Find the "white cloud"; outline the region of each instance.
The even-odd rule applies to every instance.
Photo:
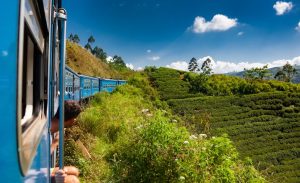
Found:
[[[144,68],[142,67],[137,67],[137,68],[131,63],[126,63],[126,67],[130,68],[131,70],[140,71],[144,70]]]
[[[240,36],[244,35],[244,32],[238,32],[237,35]]]
[[[141,71],[145,69],[142,67],[139,67],[135,70],[137,71]]]
[[[245,67],[246,69],[250,69],[254,67],[262,67],[267,64],[269,68],[276,67],[280,67],[287,63],[288,62],[292,65],[300,65],[300,56],[290,59],[284,59],[267,62],[261,63],[263,62],[242,62],[236,63],[228,61],[214,61],[211,56],[207,56],[202,58],[201,58],[197,61],[199,66],[201,66],[204,61],[208,58],[210,58],[212,62],[211,61],[212,69],[213,73],[217,73],[215,74],[221,73],[236,72],[243,71]],[[187,71],[188,69],[188,62],[182,61],[176,61],[166,66],[166,67]]]
[[[214,31],[225,31],[231,28],[236,26],[237,24],[238,23],[236,18],[233,19],[229,18],[225,15],[219,14],[214,15],[214,16],[211,21],[206,21],[205,18],[198,16],[195,18],[194,23],[192,27],[193,32],[196,33],[202,33]]]
[[[152,56],[154,57],[149,57],[149,60],[155,61],[160,60],[160,57],[158,56]]]
[[[113,62],[113,57],[111,56],[109,56],[106,58],[107,62]]]
[[[273,5],[273,7],[276,11],[276,15],[282,15],[290,11],[293,7],[293,3],[292,2],[288,2],[278,1]]]
[[[8,52],[7,51],[3,51],[1,52],[3,57],[4,57],[8,56]]]
[[[187,71],[188,69],[188,63],[184,61],[177,61],[170,64],[171,65],[166,65],[166,67],[175,69],[180,70]]]
[[[300,20],[296,28],[295,29],[300,32]]]
[[[212,68],[214,73],[222,73],[235,72],[242,71],[245,69],[243,68],[250,69],[254,67],[263,67],[264,65],[268,65],[269,68],[276,67],[280,67],[287,63],[288,62],[293,65],[299,65],[300,63],[300,56],[292,59],[285,59],[277,60],[269,62],[263,62],[265,63],[259,62],[243,62],[235,63],[227,61],[216,61],[212,60]]]
[[[147,53],[151,53],[153,51],[149,49],[148,48]]]
[[[130,63],[126,63],[126,67],[131,68],[129,69],[134,70],[134,65]]]

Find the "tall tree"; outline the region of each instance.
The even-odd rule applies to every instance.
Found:
[[[283,81],[290,82],[293,78],[297,72],[296,68],[292,66],[292,65],[287,62],[283,67],[282,70],[280,70],[276,73],[275,78],[276,79]]]
[[[281,70],[280,70],[275,74],[274,78],[280,81],[286,81],[287,79],[285,78],[287,78],[285,73]]]
[[[69,40],[69,41],[73,42],[74,37],[72,33],[71,33],[68,38]]]
[[[126,67],[126,65],[122,58],[122,57],[116,55],[113,57],[113,61],[114,65],[122,67]]]
[[[91,35],[88,39],[88,43],[91,44],[93,44],[95,41],[94,37]]]
[[[271,76],[270,70],[268,69],[268,65],[266,65],[260,68],[261,67],[259,67],[248,69],[244,69],[245,73],[244,71],[244,78],[250,80],[257,79],[262,80],[267,78]]]
[[[97,46],[92,50],[92,54],[96,56],[98,58],[105,62],[106,62],[107,55],[105,51],[104,53],[104,50],[101,48]]]
[[[73,42],[78,44],[80,41],[80,39],[78,35],[76,33],[73,37]]]
[[[91,52],[92,52],[92,48],[90,44],[88,43],[83,47],[86,49]]]
[[[196,58],[193,57],[190,61],[189,63],[188,70],[192,72],[196,72],[199,71],[199,68]]]
[[[207,58],[203,63],[201,67],[201,70],[203,74],[207,75],[211,75],[212,73],[212,63],[210,62],[212,62],[210,58]]]
[[[297,72],[296,68],[292,66],[292,65],[287,62],[288,63],[284,65],[282,71],[286,73],[287,77],[287,82],[290,82],[297,73]]]

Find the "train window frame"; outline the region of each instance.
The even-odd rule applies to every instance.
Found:
[[[19,162],[22,175],[26,175],[31,165],[41,138],[43,131],[47,122],[47,100],[48,86],[44,84],[46,78],[48,84],[48,67],[46,67],[49,59],[47,55],[48,53],[48,37],[43,33],[47,32],[47,27],[42,27],[41,19],[38,18],[38,12],[36,4],[31,0],[21,0],[20,4],[18,44],[18,69],[17,73],[18,77],[17,86],[17,130],[18,150]],[[30,104],[32,108],[30,110]],[[26,114],[26,109],[27,111],[27,117]]]

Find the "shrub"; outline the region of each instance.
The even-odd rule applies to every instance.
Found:
[[[124,142],[120,141],[118,145],[112,150],[107,158],[111,161],[112,167],[112,180],[120,182],[178,182],[182,181],[191,182],[237,182],[241,180],[253,182],[263,182],[264,180],[252,166],[244,166],[243,163],[238,161],[238,155],[230,140],[226,137],[221,137],[213,138],[209,140],[203,139],[198,136],[189,134],[185,128],[178,128],[175,124],[169,123],[169,119],[163,116],[159,111],[154,118],[133,134],[129,141]],[[253,170],[251,171],[246,171],[246,168]]]
[[[141,109],[152,109],[152,105],[147,104],[144,99],[142,95],[142,91],[139,89],[129,85],[125,85],[118,88],[118,92],[116,92],[112,95],[108,95],[107,93],[101,93],[96,95],[88,108],[79,116],[80,126],[82,128],[87,132],[92,134],[100,138],[104,138],[109,141],[115,141],[120,133],[129,133],[133,126],[137,126],[143,119],[141,115]]]

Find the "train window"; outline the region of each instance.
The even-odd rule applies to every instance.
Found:
[[[18,64],[18,114],[17,112],[18,120],[17,119],[18,127],[18,144],[20,165],[24,175],[27,171],[35,154],[43,128],[47,121],[47,92],[48,66],[47,68],[48,60],[47,51],[48,47],[47,43],[48,43],[47,39],[44,35],[42,29],[48,29],[41,26],[38,17],[38,12],[35,8],[37,7],[32,0],[25,0],[20,9],[19,41]]]
[[[40,82],[44,80],[40,78],[46,74],[40,72],[44,70],[42,68],[42,58],[41,51],[37,47],[29,33],[27,27],[25,27],[25,33],[28,34],[24,36],[23,68],[22,69],[23,74],[22,79],[22,115],[21,123],[22,127],[22,131],[25,131],[28,126],[33,122],[33,120],[38,114],[40,110],[41,91],[45,91],[40,89],[44,85]]]

